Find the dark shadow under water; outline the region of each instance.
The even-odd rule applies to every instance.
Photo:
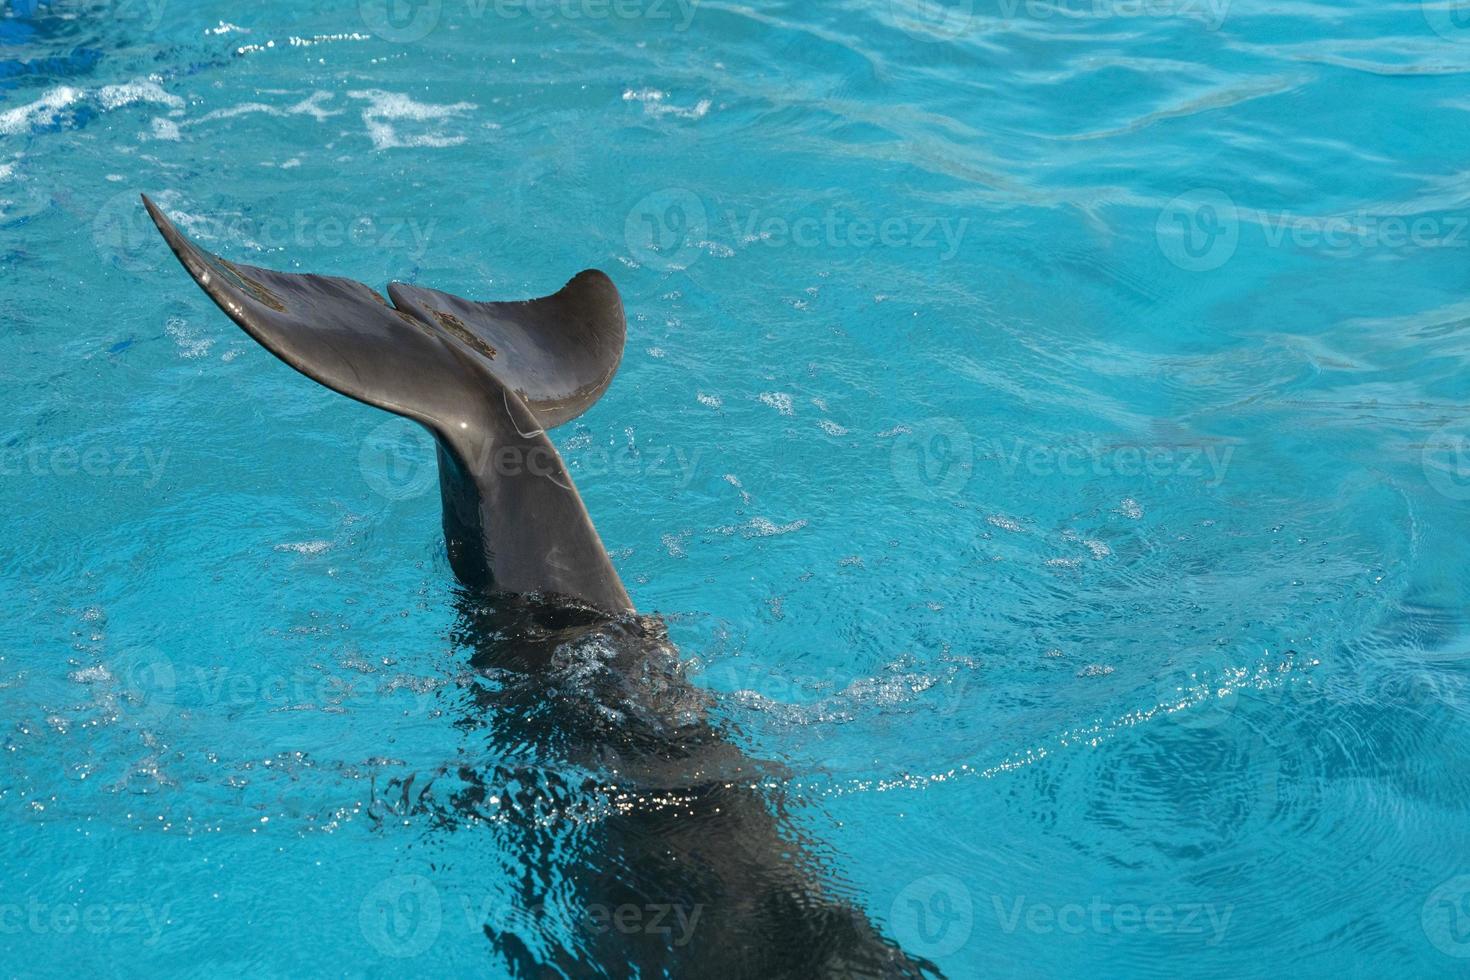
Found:
[[[803,837],[780,803],[778,768],[746,757],[710,715],[711,697],[690,683],[660,619],[630,615],[614,618],[587,608],[520,597],[487,600],[460,594],[455,639],[469,651],[476,683],[456,725],[495,754],[535,760],[527,765],[464,765],[414,786],[412,778],[386,787],[396,809],[427,814],[439,829],[462,830],[470,823],[490,828],[511,860],[519,915],[514,923],[488,921],[483,929],[494,951],[515,976],[710,977],[937,977],[935,965],[906,954],[836,890],[836,877],[821,866],[817,843]]]

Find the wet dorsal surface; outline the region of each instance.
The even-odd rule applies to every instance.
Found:
[[[906,954],[871,921],[814,840],[807,838],[786,808],[783,789],[789,776],[783,767],[749,757],[737,747],[741,734],[719,721],[713,697],[691,684],[661,620],[653,616],[609,616],[589,607],[525,596],[486,598],[462,596],[455,639],[470,650],[473,669],[484,681],[458,723],[495,745],[546,760],[547,765],[453,772],[454,793],[422,793],[420,807],[434,810],[441,825],[492,827],[502,845],[526,861],[518,879],[520,916],[485,923],[486,939],[520,976],[910,977],[939,975],[936,966]]]

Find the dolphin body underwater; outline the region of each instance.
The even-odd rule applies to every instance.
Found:
[[[389,285],[390,306],[373,288],[345,278],[284,273],[233,263],[196,247],[145,195],[144,205],[178,260],[215,303],[262,346],[304,375],[340,393],[426,426],[436,441],[447,555],[459,583],[457,635],[471,651],[470,667],[495,681],[473,690],[474,716],[459,723],[548,761],[527,774],[461,764],[435,776],[455,786],[445,803],[408,778],[390,787],[404,811],[427,812],[442,827],[484,817],[503,834],[519,905],[540,914],[514,929],[487,922],[482,929],[514,976],[820,977],[937,977],[937,966],[902,950],[832,886],[835,877],[764,786],[774,768],[746,757],[709,717],[710,696],[688,681],[660,620],[637,615],[547,430],[581,415],[606,391],[622,358],[626,328],[619,292],[602,272],[584,270],[551,296],[519,302],[481,303],[398,282]],[[547,799],[565,804],[587,797],[609,801],[571,835],[527,814]],[[591,774],[580,782],[559,773],[568,770]],[[538,927],[561,921],[561,933]]]

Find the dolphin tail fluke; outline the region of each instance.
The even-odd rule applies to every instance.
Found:
[[[475,302],[435,290],[394,282],[387,288],[393,307],[367,285],[345,278],[284,273],[235,264],[201,249],[182,234],[146,195],[144,204],[172,251],[208,295],[249,334],[287,363],[330,389],[423,422],[392,377],[423,366],[421,356],[442,358],[441,338],[448,334],[487,371],[521,398],[543,428],[554,428],[577,417],[594,404],[611,383],[622,357],[627,329],[618,289],[598,270],[581,271],[556,293],[536,299],[508,302]]]
[[[480,302],[463,299],[444,292],[396,282],[387,288],[394,306],[426,322],[436,323],[487,357],[497,377],[524,400],[545,428],[554,428],[581,415],[604,393],[616,372],[624,350],[626,327],[620,296],[612,282],[599,270],[586,270],[571,279],[560,291],[542,298],[512,302]]]
[[[614,612],[632,608],[562,460],[544,430],[581,415],[606,389],[621,359],[626,325],[616,287],[602,273],[587,270],[551,296],[522,302],[478,303],[395,282],[390,289],[396,308],[370,287],[346,278],[278,272],[231,262],[195,246],[145,195],[147,211],[186,270],[223,311],[258,342],[295,369],[332,390],[423,424],[437,439],[447,544],[455,573],[469,586],[509,592],[565,595]]]

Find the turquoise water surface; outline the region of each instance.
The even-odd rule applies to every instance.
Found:
[[[570,800],[537,797],[524,779],[557,763],[495,738],[470,703],[427,436],[300,378],[236,329],[178,269],[136,203],[146,191],[203,247],[253,265],[431,286],[482,299],[545,295],[585,266],[609,272],[625,297],[630,339],[618,379],[592,411],[554,434],[635,603],[658,614],[739,747],[779,766],[770,790],[842,894],[903,947],[954,976],[1470,976],[1470,9],[1463,4],[1216,0],[841,0],[825,3],[664,0],[256,0],[6,0],[0,20],[0,559],[0,817],[0,971],[7,975],[507,975],[485,929],[517,933],[532,951],[581,941],[554,879],[528,904],[522,854],[489,824],[444,824],[403,785],[448,765],[472,765],[528,803],[555,847],[576,836]]]

